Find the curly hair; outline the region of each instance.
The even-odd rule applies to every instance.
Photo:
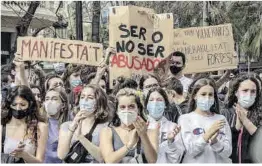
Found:
[[[216,85],[213,79],[207,78],[201,78],[194,80],[193,84],[192,85],[189,96],[189,101],[188,105],[189,105],[188,109],[188,113],[193,112],[196,108],[196,104],[195,97],[198,91],[203,87],[207,85],[210,85],[214,90],[214,99],[215,101],[213,105],[210,109],[210,112],[217,113],[215,114],[220,114],[219,106],[219,102],[217,94]]]
[[[28,87],[23,85],[19,85],[12,88],[10,90],[7,97],[6,103],[3,108],[1,114],[1,124],[4,125],[5,125],[10,122],[10,121],[12,117],[11,105],[16,97],[18,96],[24,99],[29,103],[29,107],[28,108],[29,114],[25,119],[25,121],[27,125],[26,131],[24,137],[28,136],[33,142],[34,140],[35,145],[37,145],[37,140],[35,139],[35,135],[38,134],[38,139],[39,137],[38,130],[37,126],[38,122],[45,122],[45,120],[44,118],[40,116],[40,112],[39,112],[35,98],[30,88]]]
[[[226,108],[233,108],[234,104],[238,102],[238,100],[236,94],[239,88],[241,83],[247,80],[249,80],[256,84],[256,93],[257,95],[254,104],[249,108],[248,115],[247,115],[250,120],[257,125],[258,125],[261,118],[261,107],[262,109],[261,100],[261,91],[260,89],[258,80],[254,77],[254,74],[250,73],[252,74],[242,74],[234,80],[233,80],[231,85],[230,85],[228,97],[228,103],[226,104]]]
[[[119,91],[116,95],[116,103],[115,101],[116,105],[116,111],[114,111],[114,114],[112,120],[109,124],[109,125],[113,125],[113,126],[117,127],[121,125],[121,121],[117,114],[117,111],[119,103],[119,98],[123,96],[133,96],[135,99],[136,105],[137,103],[138,111],[138,115],[142,117],[143,121],[144,120],[146,119],[143,111],[143,106],[141,102],[140,98],[137,94],[137,91],[133,89],[127,88],[126,88],[119,90]]]

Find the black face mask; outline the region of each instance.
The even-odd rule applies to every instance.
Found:
[[[174,65],[172,66],[170,66],[170,70],[173,75],[175,75],[182,71],[183,67],[178,67]]]
[[[25,110],[16,110],[11,108],[12,112],[12,116],[17,119],[22,119],[29,115],[29,111],[27,109]]]

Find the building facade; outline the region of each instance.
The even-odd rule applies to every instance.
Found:
[[[4,64],[9,63],[11,59],[10,52],[11,54],[12,47],[14,47],[15,42],[17,34],[16,31],[16,25],[25,14],[29,7],[30,3],[30,1],[1,1],[1,65]],[[53,23],[57,21],[57,17],[55,13],[56,8],[57,6],[57,2],[53,1],[41,1],[35,13],[29,28],[28,30],[28,34],[29,36],[33,34],[34,33],[36,29],[44,27],[51,27]],[[40,35],[44,35],[42,34],[47,32],[46,31],[41,33],[40,34]],[[50,34],[48,30],[47,31]]]

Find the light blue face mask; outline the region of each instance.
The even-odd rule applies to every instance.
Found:
[[[147,109],[149,113],[150,116],[156,120],[159,120],[163,115],[165,108],[165,102],[161,101],[149,101],[147,105]]]
[[[82,82],[79,78],[79,80],[72,80],[70,83],[72,87],[77,87],[77,86],[82,84]]]
[[[200,97],[196,100],[197,106],[201,111],[210,111],[210,109],[213,105],[214,103],[214,99],[205,98],[201,97]]]
[[[80,99],[79,106],[80,106],[80,110],[84,110],[88,112],[93,112],[95,107],[95,105],[96,103],[94,99],[90,99],[86,100],[84,99]]]
[[[255,102],[256,96],[257,95],[240,95],[238,101],[238,102],[240,105],[242,107],[246,109],[250,108]]]

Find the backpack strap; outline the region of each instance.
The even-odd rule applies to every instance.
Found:
[[[3,125],[2,128],[2,151],[0,152],[4,153],[4,146],[6,133],[6,125]]]
[[[90,130],[85,136],[91,143],[92,140],[92,135],[97,125],[97,122],[95,121],[91,129]]]

